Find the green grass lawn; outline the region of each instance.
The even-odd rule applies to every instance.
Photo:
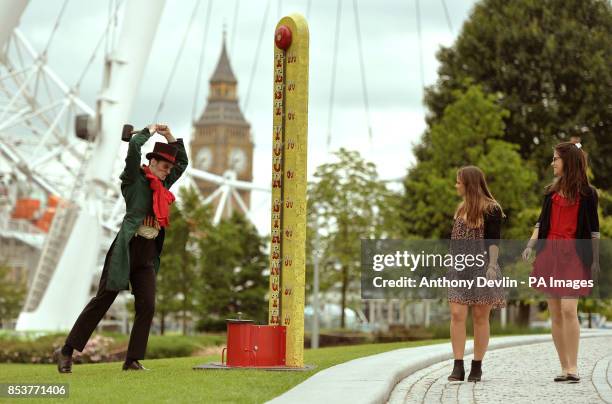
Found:
[[[69,383],[70,400],[76,402],[98,403],[165,402],[233,402],[256,403],[267,401],[290,389],[315,373],[331,366],[354,359],[395,349],[446,342],[446,340],[427,340],[420,341],[324,348],[305,351],[305,364],[317,365],[314,370],[302,372],[277,372],[254,370],[192,370],[193,366],[211,362],[220,362],[220,356],[175,358],[167,359],[143,360],[143,364],[153,370],[146,372],[122,372],[121,362],[94,364],[74,365],[72,374],[58,374],[54,365],[0,364],[0,383]],[[37,401],[49,403],[49,399],[41,399]],[[54,403],[66,399],[53,399]]]

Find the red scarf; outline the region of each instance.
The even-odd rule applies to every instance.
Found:
[[[167,227],[169,224],[169,206],[174,202],[175,198],[173,194],[163,186],[163,184],[159,178],[153,174],[148,166],[142,166],[146,177],[149,181],[150,187],[153,191],[153,210],[158,222],[161,227]]]

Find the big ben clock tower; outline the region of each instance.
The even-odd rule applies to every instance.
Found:
[[[222,176],[229,171],[234,171],[238,180],[252,182],[253,143],[250,131],[250,125],[245,119],[239,106],[237,96],[237,81],[231,68],[226,49],[224,33],[221,54],[215,70],[209,81],[209,94],[206,107],[200,117],[194,124],[194,133],[191,143],[191,160],[195,168]],[[196,183],[205,197],[211,194],[219,186],[197,178]],[[238,191],[248,208],[250,204],[250,191]],[[233,199],[231,208],[237,209],[237,205]]]

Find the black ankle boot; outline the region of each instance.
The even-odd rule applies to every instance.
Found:
[[[482,360],[478,361],[474,360],[472,360],[471,368],[470,372],[468,376],[468,382],[476,382],[481,381],[482,371]]]
[[[455,359],[454,361],[454,365],[453,370],[451,374],[448,378],[448,381],[463,381],[465,377],[464,363],[464,359]]]

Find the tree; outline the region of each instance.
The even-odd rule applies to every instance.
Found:
[[[267,309],[265,297],[269,280],[263,275],[268,266],[268,256],[264,253],[265,239],[259,236],[255,227],[240,214],[235,214],[231,218],[222,220],[217,226],[213,226],[211,206],[203,204],[194,188],[183,189],[180,195],[180,204],[174,204],[171,208],[172,227],[166,236],[162,266],[158,278],[156,310],[159,316],[163,335],[166,315],[179,313],[183,321],[183,334],[186,330],[186,321],[192,313],[198,312],[199,322],[198,329],[217,330],[225,328],[225,318],[234,316],[239,312],[259,322],[264,322],[267,317]]]
[[[517,146],[500,139],[504,136],[504,118],[508,116],[508,112],[498,105],[495,96],[484,94],[480,86],[472,85],[462,92],[458,90],[452,95],[455,101],[446,108],[441,119],[430,127],[426,153],[421,153],[416,165],[410,169],[404,183],[405,188],[400,215],[403,226],[404,237],[416,236],[427,238],[449,238],[454,211],[459,201],[454,185],[458,168],[467,165],[475,165],[483,169],[492,193],[500,203],[508,217],[505,229],[511,229],[514,223],[519,224],[522,212],[536,202],[537,198],[531,191],[536,180],[535,172],[520,158]]]
[[[14,280],[10,275],[10,268],[4,265],[0,265],[0,328],[18,316],[22,308],[24,302],[26,290],[24,283]]]
[[[161,257],[160,271],[157,276],[156,287],[156,314],[158,315],[160,323],[160,333],[164,336],[166,325],[166,317],[170,314],[178,311],[180,302],[178,296],[181,290],[180,277],[178,270],[182,269],[179,260],[185,252],[186,242],[184,235],[186,224],[180,210],[175,205],[171,205],[170,216],[172,220],[172,230],[167,232],[164,244],[164,252]]]
[[[548,168],[552,145],[573,135],[581,136],[594,168],[594,185],[606,189],[612,188],[612,136],[610,136],[612,117],[612,11],[609,0],[515,0],[485,0],[477,4],[452,47],[439,49],[437,57],[440,62],[438,82],[426,90],[425,103],[429,111],[428,124],[431,129],[444,118],[446,108],[457,100],[457,94],[462,94],[471,84],[480,84],[485,93],[498,95],[498,104],[510,113],[503,117],[506,128],[503,139],[519,146],[519,151],[522,157],[535,163],[533,167],[543,174]],[[429,130],[425,134],[422,145],[416,149],[417,159],[429,160],[433,133]],[[539,175],[547,181],[548,175]]]
[[[387,212],[392,195],[378,178],[374,163],[364,161],[358,152],[342,148],[334,153],[338,161],[321,165],[315,171],[316,182],[309,184],[308,201],[310,235],[314,228],[318,229],[323,255],[322,267],[323,271],[323,288],[339,283],[341,290],[341,327],[345,327],[345,318],[344,311],[347,306],[347,294],[353,292],[359,278],[360,260],[360,239],[382,237],[386,235],[385,229],[391,226],[384,220],[391,215]]]
[[[247,317],[261,323],[267,322],[267,304],[265,298],[268,288],[268,277],[263,275],[268,268],[268,256],[264,253],[265,239],[258,234],[257,230],[243,215],[235,213],[228,219],[223,219],[216,227],[212,227],[205,236],[198,240],[198,248],[200,252],[198,289],[198,306],[203,316],[198,328],[210,330],[216,330],[225,328],[225,319],[242,313]]]
[[[182,333],[186,334],[187,321],[195,306],[195,292],[194,283],[197,278],[197,256],[196,241],[203,238],[212,227],[210,206],[203,205],[200,201],[196,190],[192,188],[182,188],[180,192],[180,203],[176,203],[171,206],[171,226],[166,235],[164,246],[164,251],[161,258],[161,268],[158,275],[156,311],[160,321],[161,335],[165,333],[165,319],[169,315],[178,313],[182,321]]]

